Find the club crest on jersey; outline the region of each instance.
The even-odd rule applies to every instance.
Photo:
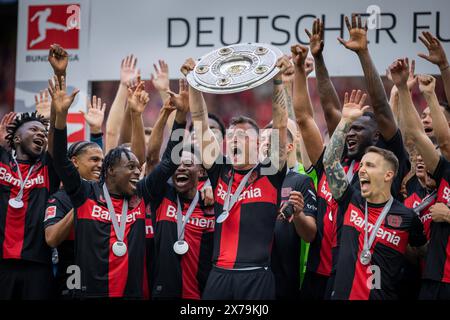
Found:
[[[387,218],[388,225],[392,226],[397,228],[401,226],[402,222],[402,217],[397,215],[388,215]]]
[[[44,221],[48,221],[47,220],[55,217],[56,215],[56,206],[49,206],[46,210],[45,214],[45,218]]]

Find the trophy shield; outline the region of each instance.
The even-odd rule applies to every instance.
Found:
[[[259,43],[242,43],[219,48],[201,57],[197,62],[195,69],[187,75],[187,80],[191,86],[200,91],[208,93],[219,94],[224,94],[240,92],[254,88],[273,78],[280,71],[276,66],[277,59],[283,55],[280,49],[270,45]]]

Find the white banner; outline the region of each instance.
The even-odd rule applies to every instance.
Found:
[[[90,59],[89,78],[93,80],[110,80],[119,78],[118,67],[122,58],[132,52],[139,57],[139,66],[147,79],[152,69],[152,64],[159,59],[165,59],[170,67],[170,76],[175,79],[180,77],[179,67],[187,57],[197,58],[216,48],[238,42],[263,42],[275,45],[285,52],[289,52],[290,45],[300,42],[307,43],[308,39],[304,31],[305,27],[310,29],[314,18],[319,17],[325,19],[325,48],[324,55],[331,74],[342,76],[362,75],[361,67],[354,53],[347,50],[338,43],[337,37],[349,38],[343,17],[353,12],[362,13],[371,12],[370,21],[373,27],[379,22],[377,29],[369,30],[370,49],[377,68],[383,75],[386,68],[395,59],[402,56],[417,57],[417,52],[427,52],[417,37],[422,31],[429,30],[440,38],[447,52],[450,52],[450,0],[361,0],[357,1],[351,0],[280,0],[272,1],[250,0],[229,0],[225,1],[211,0],[136,0],[132,1],[110,0],[96,0],[91,2],[91,25],[89,51]],[[438,69],[429,63],[419,58],[417,62],[417,72],[438,73]]]
[[[370,50],[379,72],[384,74],[386,67],[396,58],[404,56],[416,57],[417,53],[427,51],[417,38],[421,31],[429,30],[441,40],[446,51],[450,53],[450,1],[446,0],[359,0],[322,0],[318,1],[300,0],[279,0],[275,1],[245,0],[216,1],[212,0],[119,0],[43,1],[21,0],[19,8],[19,28],[17,64],[17,81],[40,81],[50,75],[50,67],[45,60],[46,50],[36,50],[29,47],[31,43],[30,32],[36,34],[36,21],[31,22],[30,7],[40,3],[47,3],[52,8],[62,4],[81,4],[81,24],[78,48],[68,50],[72,56],[68,72],[70,79],[69,83],[78,86],[86,80],[118,80],[120,60],[132,52],[138,57],[138,65],[146,79],[152,71],[152,64],[159,59],[164,59],[169,63],[171,79],[180,77],[179,67],[187,57],[197,58],[216,48],[239,42],[265,42],[276,46],[288,53],[291,44],[300,43],[306,44],[308,39],[303,29],[310,29],[314,18],[319,17],[325,20],[325,46],[324,55],[331,75],[338,76],[362,75],[361,67],[354,53],[342,47],[335,38],[339,37],[349,38],[343,17],[353,12],[366,14],[372,27],[369,31]],[[416,67],[418,72],[437,73],[439,69],[419,58]],[[65,40],[70,35],[62,35]]]

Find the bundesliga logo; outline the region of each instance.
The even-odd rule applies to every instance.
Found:
[[[73,4],[66,4],[64,5],[33,5],[28,7],[28,22],[27,45],[27,50],[48,50],[51,44],[57,43],[66,49],[79,49],[80,6]]]

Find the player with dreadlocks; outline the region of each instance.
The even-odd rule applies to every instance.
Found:
[[[59,185],[59,179],[52,167],[51,157],[46,150],[47,143],[51,144],[51,139],[48,139],[48,120],[34,112],[18,114],[15,118],[9,117],[9,123],[2,122],[3,139],[3,143],[0,149],[0,299],[44,299],[49,298],[52,280],[51,265],[51,252],[45,241],[43,222],[46,202],[50,194],[56,191]],[[10,151],[4,148],[6,142],[9,147]]]
[[[135,154],[122,146],[112,149],[105,157],[98,182],[84,180],[65,154],[67,142],[66,122],[67,114],[73,98],[67,94],[63,76],[60,83],[56,76],[49,90],[52,97],[52,106],[56,115],[54,148],[60,152],[55,153],[55,166],[74,207],[75,233],[75,263],[80,267],[81,277],[80,296],[88,298],[143,298],[145,247],[145,207],[150,201],[150,196],[160,193],[160,181],[166,181],[178,167],[165,156],[158,166],[145,179],[139,180],[141,166]],[[142,123],[142,114],[149,99],[148,94],[143,89],[144,83],[140,82],[134,91],[129,88],[127,105],[130,110],[132,125],[131,145],[145,144],[144,129]],[[170,139],[166,151],[170,156],[174,146],[182,139],[182,134],[179,139]],[[185,127],[185,123],[180,123],[175,119],[173,130]]]

